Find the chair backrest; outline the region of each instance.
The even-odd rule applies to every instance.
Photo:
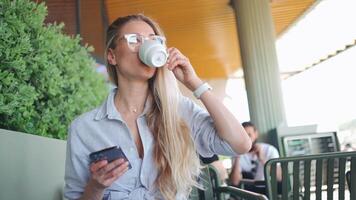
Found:
[[[219,176],[218,170],[212,165],[208,165],[209,172],[210,178],[213,188],[213,198],[218,200],[222,200],[226,199],[226,194],[228,194],[234,197],[235,199],[240,200],[267,200],[267,198],[263,195],[252,192],[238,188],[229,186],[223,186]]]
[[[199,197],[199,195],[198,188],[194,187],[193,188],[190,194],[189,199],[190,200],[200,200]]]
[[[317,200],[325,199],[329,200],[334,199],[334,190],[337,191],[339,200],[344,200],[346,195],[345,189],[345,173],[348,167],[350,167],[350,199],[356,199],[356,152],[334,152],[332,153],[327,153],[314,155],[290,157],[272,159],[267,162],[265,166],[265,176],[269,198],[272,199],[277,199],[281,196],[281,199],[289,199],[298,200],[302,197],[303,199],[308,200],[314,195]],[[280,168],[282,173],[282,194],[278,196],[277,187],[277,181],[276,177],[278,168]],[[315,180],[315,187],[311,187],[311,180]],[[315,169],[316,173],[315,174],[311,174],[312,169]],[[326,164],[326,168],[322,167]],[[338,188],[334,186],[338,184]],[[321,192],[326,188],[325,192]]]
[[[222,183],[219,176],[218,170],[212,165],[208,165],[207,167],[208,167],[210,178],[213,188],[217,188],[222,186]],[[222,193],[220,193],[214,192],[213,195],[214,195],[214,199],[224,199],[224,197]]]
[[[198,181],[199,183],[204,189],[199,189],[201,188],[194,187],[190,195],[189,199],[192,200],[212,200],[214,199],[213,188],[212,181],[211,183],[209,169],[208,167],[204,167],[202,170],[201,174]]]
[[[229,186],[222,186],[219,177],[218,172],[212,165],[208,165],[208,166],[203,168],[201,174],[199,178],[199,182],[204,189],[204,190],[195,187],[191,193],[189,199],[192,200],[224,200],[230,195],[234,196],[238,200],[268,200],[264,195],[258,194],[237,188]]]
[[[346,174],[346,180],[350,191],[351,189],[351,171],[347,171]]]

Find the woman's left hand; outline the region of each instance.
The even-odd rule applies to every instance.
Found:
[[[176,78],[192,91],[193,91],[204,82],[197,76],[188,58],[183,55],[177,48],[171,47],[167,49],[169,56],[168,61],[167,59],[166,67],[173,72]]]

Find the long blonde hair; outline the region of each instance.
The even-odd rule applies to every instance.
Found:
[[[154,148],[154,159],[158,172],[158,176],[155,183],[158,188],[165,199],[175,199],[177,193],[183,195],[187,198],[193,186],[199,186],[196,181],[200,171],[200,164],[188,126],[179,115],[179,104],[181,96],[176,80],[172,72],[164,67],[157,69],[155,76],[149,82],[149,87],[150,93],[153,97],[151,109],[147,115],[147,119],[148,125],[153,135],[155,143]],[[106,54],[109,48],[115,49],[115,42],[123,25],[131,21],[143,21],[150,25],[157,35],[164,35],[157,23],[151,19],[141,14],[137,14],[118,18],[110,25],[107,31],[107,43]],[[107,64],[107,68],[110,79],[114,85],[118,86],[117,73],[117,67],[113,65]]]

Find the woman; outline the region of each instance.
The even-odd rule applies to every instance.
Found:
[[[119,18],[110,25],[107,32],[107,62],[108,72],[112,82],[117,86],[110,94],[102,106],[78,117],[70,126],[67,148],[65,197],[72,199],[186,199],[192,187],[197,185],[196,178],[199,173],[200,165],[197,151],[201,156],[210,157],[214,154],[221,154],[231,156],[247,152],[251,146],[251,142],[241,125],[212,92],[207,89],[200,78],[196,74],[188,59],[177,49],[173,47],[167,49],[169,56],[166,65],[160,68],[152,68],[147,66],[140,61],[138,55],[138,49],[143,41],[153,39],[164,38],[157,24],[145,16],[139,14]],[[109,163],[102,161],[90,164],[88,157],[90,153],[111,146],[117,146],[121,147],[132,167],[128,171],[128,163],[120,159]],[[180,94],[177,86],[176,79],[192,91],[200,90],[200,99],[207,109],[208,113]]]

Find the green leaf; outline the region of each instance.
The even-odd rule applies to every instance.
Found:
[[[66,139],[68,126],[76,116],[97,106],[101,103],[107,94],[108,89],[103,77],[94,71],[95,63],[89,53],[93,47],[80,45],[80,36],[71,37],[61,33],[65,24],[53,24],[45,25],[44,21],[47,11],[44,3],[37,4],[28,0],[0,0],[0,128],[10,129],[53,138]]]

